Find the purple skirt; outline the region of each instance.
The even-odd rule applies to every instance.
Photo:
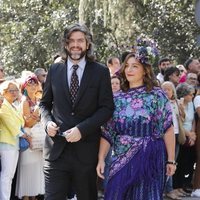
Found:
[[[165,181],[165,174],[166,150],[164,142],[162,138],[154,140],[150,140],[146,146],[139,149],[139,151],[132,157],[128,163],[124,166],[115,174],[109,179],[106,189],[105,194],[105,200],[159,200],[163,199],[163,193]],[[112,163],[113,166],[116,163]]]

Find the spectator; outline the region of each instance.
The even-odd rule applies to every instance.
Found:
[[[17,84],[13,81],[5,81],[5,82],[1,84],[1,94],[3,95],[4,99],[2,106],[0,109],[0,122],[1,126],[0,141],[0,148],[1,164],[0,187],[0,199],[3,200],[9,200],[10,198],[11,192],[11,188],[12,180],[14,176],[17,164],[19,153],[19,137],[21,132],[21,128],[24,124],[24,120],[21,114],[13,104],[16,99],[18,96],[19,90]],[[2,97],[1,100],[2,102]]]
[[[116,76],[112,76],[111,78],[111,82],[112,92],[114,93],[120,90],[120,78]]]
[[[44,194],[44,183],[43,164],[43,160],[42,151],[32,150],[32,142],[30,148],[25,151],[21,152],[20,153],[18,169],[17,173],[17,177],[16,194],[19,198],[23,198],[23,200],[28,200],[30,196],[34,200],[35,200],[37,195]],[[36,76],[32,75],[27,77],[22,84],[21,88],[23,96],[21,104],[22,109],[22,113],[25,120],[25,124],[24,129],[29,136],[30,137],[35,134],[31,132],[31,131],[34,126],[40,121],[40,117],[38,104],[38,100],[36,96],[37,89],[39,84]],[[42,129],[41,132],[42,135]]]
[[[198,59],[194,58],[189,58],[185,63],[184,65],[187,71],[187,73],[191,73],[189,72],[197,74],[200,72],[200,63]]]
[[[36,76],[41,85],[43,86],[43,85],[46,80],[47,72],[46,73],[45,69],[41,68],[36,68],[38,69],[35,69],[34,73]]]
[[[176,66],[179,70],[180,72],[180,76],[182,76],[182,75],[187,73],[187,71],[184,66],[185,65],[176,65]]]
[[[194,104],[197,115],[197,124],[196,129],[197,137],[195,146],[196,148],[196,152],[197,158],[196,163],[196,167],[194,175],[193,188],[193,190],[191,194],[192,197],[199,197],[200,199],[200,87],[197,91],[196,97],[194,99]]]
[[[164,73],[166,69],[166,68],[170,67],[171,63],[170,59],[166,57],[165,58],[161,58],[158,63],[159,71],[158,75],[157,76],[158,81],[159,79],[159,81],[161,85],[164,81]]]
[[[180,99],[181,106],[184,108],[185,116],[183,123],[183,127],[185,131],[186,139],[187,137],[185,144],[181,145],[180,144],[180,148],[177,160],[178,164],[176,172],[174,176],[174,188],[180,190],[178,191],[183,192],[185,191],[190,192],[192,188],[191,183],[192,185],[192,180],[194,168],[195,158],[195,148],[194,146],[196,138],[196,127],[194,115],[194,106],[192,101],[194,93],[194,88],[188,84],[186,83],[181,83],[176,87],[177,95],[178,99]]]
[[[115,57],[110,57],[107,61],[107,65],[109,69],[110,73],[111,77],[112,76],[118,71],[119,71],[120,67],[120,62],[119,58]]]
[[[196,87],[198,83],[198,78],[196,73],[193,73],[191,72],[187,74],[186,77],[186,81],[187,83],[195,88],[196,88]]]
[[[176,69],[178,68],[171,66],[173,67],[169,67],[165,70],[164,75],[164,81],[169,81],[173,83],[175,87],[179,84],[180,77],[180,73],[179,69]]]

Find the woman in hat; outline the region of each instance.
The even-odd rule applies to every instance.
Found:
[[[0,185],[0,199],[2,200],[6,200],[10,199],[11,189],[12,180],[14,176],[17,164],[19,153],[19,137],[21,132],[21,128],[24,124],[24,120],[22,115],[21,114],[13,104],[16,99],[17,99],[19,92],[18,86],[17,86],[16,82],[12,81],[6,81],[1,84],[0,89],[1,87],[1,94],[3,95],[4,99],[4,101],[1,95],[0,100],[0,104],[2,104],[1,108],[0,109],[0,152],[1,162]]]
[[[19,165],[18,169],[17,176],[16,195],[20,198],[24,197],[22,198],[25,200],[34,200],[36,196],[40,194],[44,194],[44,183],[43,166],[42,151],[31,150],[32,144],[31,144],[29,149],[20,153],[19,161]],[[25,120],[25,131],[32,137],[31,128],[34,126],[40,121],[40,117],[38,104],[38,100],[36,94],[37,93],[39,84],[36,75],[28,76],[22,84],[21,89],[23,95],[22,100],[22,104],[21,102],[23,116]]]
[[[99,177],[104,178],[105,157],[111,145],[113,150],[112,161],[109,174],[107,187],[105,193],[105,200],[136,200],[159,200],[163,199],[163,192],[166,175],[170,176],[174,174],[176,168],[175,157],[175,141],[172,123],[172,116],[170,104],[163,91],[157,87],[157,81],[155,80],[151,66],[147,61],[145,54],[139,53],[139,55],[129,54],[126,58],[121,70],[122,78],[123,76],[122,90],[114,95],[115,110],[112,117],[103,128],[103,133],[101,138],[97,171]]]

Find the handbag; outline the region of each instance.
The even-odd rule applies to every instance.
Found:
[[[179,144],[183,145],[184,144],[185,144],[187,138],[186,137],[185,130],[184,130],[182,121],[180,117],[180,115],[177,115],[179,129],[178,140]]]
[[[178,139],[179,144],[184,145],[186,141],[187,137],[186,139],[185,129],[183,127],[183,122],[185,119],[185,112],[183,107],[181,103],[179,103],[181,102],[176,100],[176,103],[178,107],[178,111],[176,115],[177,117],[179,130]]]
[[[21,152],[22,152],[28,149],[30,145],[26,138],[22,137],[19,137],[19,148]]]
[[[32,138],[31,143],[31,149],[34,150],[43,150],[44,143],[46,134],[44,127],[43,127],[41,122],[39,122],[35,124],[30,130],[30,134]]]

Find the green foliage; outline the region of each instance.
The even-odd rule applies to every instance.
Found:
[[[200,57],[199,47],[196,44],[196,38],[200,31],[200,30],[195,21],[194,16],[194,1],[190,0],[185,1],[179,0],[155,0],[153,1],[149,1],[146,5],[146,14],[142,18],[138,18],[136,22],[141,28],[141,30],[155,40],[156,40],[159,45],[161,54],[163,56],[168,56],[172,58],[177,63],[184,63],[187,58],[191,56],[195,56]]]
[[[105,63],[108,57],[115,55],[120,57],[123,51],[131,50],[138,36],[143,34],[157,42],[161,56],[170,56],[177,63],[182,63],[190,56],[200,56],[199,48],[196,44],[196,38],[199,33],[199,28],[196,23],[194,17],[194,0],[99,0],[7,0],[0,0],[0,59],[5,64],[7,71],[10,75],[18,73],[25,69],[32,70],[37,67],[41,67],[48,68],[49,64],[53,62],[52,55],[60,50],[60,41],[64,28],[70,24],[78,21],[86,23],[91,30],[94,36],[94,41],[96,48],[96,55],[98,60]]]
[[[48,0],[23,0],[7,1],[4,0],[0,8],[1,17],[0,20],[0,47],[1,45],[0,51],[1,59],[5,64],[8,74],[16,74],[24,69],[31,70],[38,67],[42,67],[47,68],[52,61],[52,55],[60,50],[60,37],[63,30],[67,25],[78,21],[78,2],[76,1],[58,0],[60,1]]]

